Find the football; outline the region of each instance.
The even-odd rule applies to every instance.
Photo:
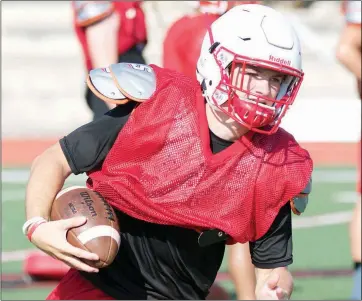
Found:
[[[99,261],[82,260],[89,265],[98,268],[103,268],[112,263],[116,256],[120,245],[120,231],[117,217],[113,209],[99,193],[85,187],[77,186],[73,186],[62,190],[57,195],[53,203],[51,211],[51,220],[55,221],[79,216],[83,216],[87,217],[87,221],[84,225],[70,229],[67,233],[67,239],[69,243],[76,247],[89,251],[98,255]]]

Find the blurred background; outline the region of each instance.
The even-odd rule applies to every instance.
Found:
[[[361,117],[360,101],[357,95],[354,77],[335,60],[335,50],[344,21],[339,1],[266,1],[267,4],[285,13],[294,25],[301,38],[305,77],[299,96],[282,123],[312,155],[316,166],[313,177],[314,185],[307,211],[301,216],[293,216],[294,238],[294,263],[291,267],[295,280],[294,300],[344,300],[349,298],[352,285],[352,266],[348,238],[348,223],[358,196],[355,191],[356,181],[357,143],[360,139]],[[70,1],[1,1],[2,41],[2,116],[2,300],[16,300],[44,299],[57,282],[51,281],[33,281],[26,273],[24,258],[34,249],[22,234],[21,227],[25,220],[24,209],[25,187],[32,159],[48,146],[77,127],[92,120],[92,113],[84,100],[85,76],[82,53],[73,28],[73,17]],[[167,30],[174,21],[193,10],[188,1],[146,1],[141,5],[146,15],[148,42],[143,54],[148,63],[162,65],[162,45]],[[233,287],[225,264],[216,280],[235,297]],[[66,185],[83,183],[85,176],[71,176]]]

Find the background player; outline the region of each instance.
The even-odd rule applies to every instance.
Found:
[[[336,55],[338,60],[355,76],[357,89],[359,94],[359,97],[362,98],[361,85],[361,7],[361,1],[342,1],[342,11],[345,16],[345,25],[341,33],[339,42],[338,42]],[[354,283],[352,295],[352,299],[361,300],[361,196],[361,140],[359,144],[358,167],[358,173],[357,190],[359,197],[352,216],[352,220],[350,224],[350,239],[352,258],[355,263],[355,270]]]
[[[72,5],[74,16],[73,20],[74,24],[75,32],[82,49],[86,70],[89,71],[94,68],[98,68],[119,62],[145,63],[142,52],[147,42],[147,35],[144,12],[141,7],[141,1],[73,1]],[[114,106],[100,101],[87,87],[86,94],[86,100],[89,107],[94,114],[94,118],[98,118]]]

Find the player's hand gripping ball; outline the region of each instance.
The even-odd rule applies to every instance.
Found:
[[[74,246],[96,254],[100,257],[98,261],[84,260],[88,265],[98,268],[102,268],[107,266],[112,263],[116,256],[120,245],[120,231],[117,217],[113,209],[100,194],[85,187],[73,186],[60,191],[53,203],[51,211],[51,221],[71,218],[79,216],[84,216],[88,219],[85,224],[79,227],[69,229],[67,233],[67,241]]]

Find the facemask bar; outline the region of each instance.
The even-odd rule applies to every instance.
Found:
[[[238,55],[221,46],[213,54],[219,68],[221,80],[211,98],[213,104],[237,122],[253,131],[266,134],[272,134],[276,132],[279,126],[281,121],[289,107],[294,101],[303,80],[304,73],[294,68],[277,63]],[[243,84],[245,73],[245,69],[247,65],[263,68],[270,70],[277,71],[286,75],[280,87],[279,93],[275,99],[271,99],[267,97],[256,94],[243,88]],[[242,76],[241,83],[239,87],[232,85],[234,72],[236,64],[242,65],[242,71],[237,74]],[[236,95],[236,91],[240,91],[247,96],[252,96],[253,100],[241,99]],[[272,107],[262,104],[267,101],[273,103]],[[227,107],[221,105],[228,99]],[[228,71],[231,60],[231,72]]]

